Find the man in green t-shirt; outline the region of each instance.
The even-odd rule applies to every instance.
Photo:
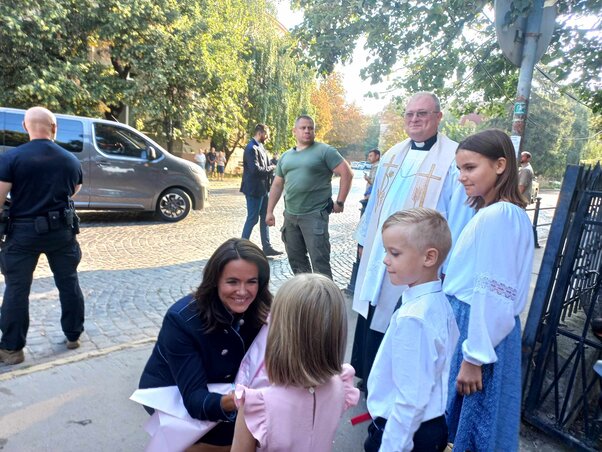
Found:
[[[310,116],[302,115],[296,119],[293,131],[297,144],[282,155],[277,165],[267,207],[266,222],[270,227],[275,225],[274,209],[284,190],[285,198],[284,224],[281,230],[290,265],[294,274],[316,272],[333,279],[330,264],[330,247],[328,225],[330,212],[339,213],[343,211],[346,198],[350,190],[353,176],[350,166],[334,148],[326,144],[315,141],[315,122]],[[332,200],[332,186],[331,182],[333,173],[340,176],[339,190],[336,202]]]

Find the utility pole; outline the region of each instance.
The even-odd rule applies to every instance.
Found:
[[[517,95],[514,104],[512,126],[512,138],[517,155],[520,155],[522,138],[524,136],[525,126],[528,114],[528,108],[534,68],[538,59],[536,54],[539,40],[543,13],[544,0],[534,0],[532,8],[527,20],[526,27],[523,36],[523,48],[517,90]]]
[[[512,23],[508,20],[513,9],[513,0],[495,0],[495,21],[497,38],[501,49],[506,58],[516,66],[520,68],[516,99],[514,105],[511,137],[518,157],[526,124],[533,72],[536,64],[545,52],[551,40],[554,28],[556,13],[556,0],[533,0],[528,15],[519,15]]]

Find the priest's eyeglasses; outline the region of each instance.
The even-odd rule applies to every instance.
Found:
[[[417,119],[421,119],[426,118],[429,114],[438,113],[438,111],[432,111],[421,110],[417,111],[407,111],[403,114],[406,120],[410,120],[414,118],[415,115]]]

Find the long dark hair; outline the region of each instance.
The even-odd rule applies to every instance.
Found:
[[[272,295],[269,290],[270,269],[268,261],[264,253],[253,243],[245,239],[231,238],[218,247],[208,261],[203,272],[203,279],[194,295],[195,301],[207,332],[217,329],[220,324],[231,324],[232,318],[224,311],[223,304],[218,295],[218,285],[219,279],[225,267],[229,262],[240,259],[255,264],[258,269],[258,290],[256,298],[245,313],[245,321],[256,327],[265,324],[270,308],[272,300]]]
[[[460,150],[465,150],[475,152],[493,161],[503,157],[506,161],[506,166],[504,172],[498,176],[495,186],[496,195],[493,202],[497,202],[503,199],[525,209],[527,204],[526,200],[520,192],[518,186],[518,166],[515,152],[513,144],[509,137],[504,131],[497,129],[489,129],[472,135],[459,143],[456,153]],[[468,204],[477,210],[485,206],[485,201],[481,196],[469,197]]]

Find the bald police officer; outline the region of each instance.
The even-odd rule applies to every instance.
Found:
[[[62,312],[61,325],[66,338],[66,345],[70,350],[79,347],[79,338],[84,329],[84,298],[79,285],[77,270],[81,257],[81,251],[76,238],[77,218],[70,204],[71,198],[82,186],[82,170],[78,158],[54,143],[57,130],[57,122],[53,113],[43,107],[35,107],[26,111],[23,125],[31,141],[8,151],[0,157],[0,206],[4,205],[7,195],[11,193],[10,219],[7,237],[0,250],[0,267],[5,279],[5,291],[0,313],[0,328],[2,335],[0,342],[0,362],[7,364],[18,364],[24,360],[24,349],[29,323],[29,295],[35,268],[40,254],[44,253],[48,260],[59,294]]]

